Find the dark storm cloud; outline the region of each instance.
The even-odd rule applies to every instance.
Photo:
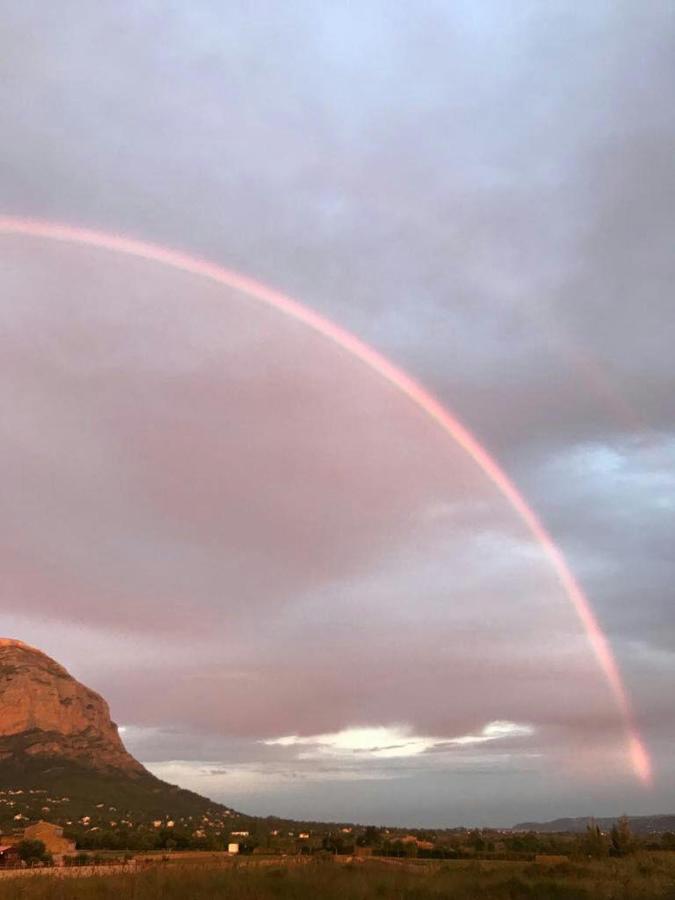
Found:
[[[265,279],[357,332],[429,385],[497,453],[567,552],[619,654],[665,779],[674,765],[667,746],[675,724],[662,697],[673,671],[673,399],[675,155],[675,31],[671,4],[465,3],[328,5],[199,3],[169,9],[154,3],[44,3],[2,4],[0,202],[4,210],[123,232],[187,249]],[[265,784],[278,809],[353,819],[359,795],[326,780],[293,796],[264,782],[265,765],[310,779],[318,764],[256,741],[294,733],[317,735],[356,725],[410,724],[418,735],[468,735],[497,718],[533,723],[537,732],[518,750],[568,762],[591,736],[600,756],[619,741],[615,716],[564,599],[522,530],[477,474],[394,397],[325,348],[257,312],[230,306],[225,320],[209,309],[210,289],[134,264],[6,241],[1,244],[4,504],[3,564],[7,629],[45,647],[110,696],[117,716],[148,732],[139,745],[148,759],[179,759],[253,766],[246,785]],[[527,818],[574,794],[573,782],[530,779],[531,810],[521,809],[519,762],[498,750],[466,783],[440,768],[401,780],[395,817],[447,819],[434,796],[454,797],[457,817]],[[390,768],[368,789],[373,817],[388,818]],[[596,798],[610,814],[632,799],[623,781]],[[484,774],[512,766],[512,786]],[[204,301],[178,312],[196,290]]]

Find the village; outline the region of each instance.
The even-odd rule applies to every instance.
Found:
[[[514,858],[532,857],[537,852],[560,853],[560,843],[549,837],[513,834],[508,830],[479,831],[462,828],[430,830],[361,826],[348,823],[315,823],[246,817],[227,808],[215,806],[200,815],[164,815],[155,818],[148,810],[130,810],[93,799],[87,812],[67,795],[56,796],[41,788],[24,789],[17,787],[0,791],[0,868],[64,867],[91,864],[108,865],[136,860],[177,860],[186,855],[226,859],[245,857],[263,858],[325,856],[360,859],[376,856],[398,858],[441,859],[510,856]]]
[[[247,830],[234,830],[209,847],[190,846],[188,841],[165,839],[163,847],[133,853],[128,851],[121,855],[113,849],[101,848],[93,854],[81,848],[87,841],[76,841],[66,833],[63,826],[42,820],[0,836],[0,869],[8,869],[133,864],[144,862],[195,861],[201,856],[211,861],[217,856],[222,860],[242,856],[264,858],[322,856],[332,856],[358,860],[378,856],[402,857],[406,859],[476,857],[489,846],[491,855],[505,850],[504,842],[494,842],[462,829],[453,830],[454,840],[450,840],[449,834],[416,834],[372,827],[344,826],[329,831],[324,825],[312,831],[271,829],[265,838],[258,843]],[[152,822],[152,827],[159,834],[165,831],[181,836],[174,820]],[[199,840],[206,832],[198,827],[192,834]]]
[[[217,807],[201,816],[183,816],[151,818],[96,801],[88,814],[68,818],[69,796],[54,797],[44,790],[16,788],[0,791],[1,828],[0,845],[0,869],[51,868],[94,866],[125,866],[155,863],[249,861],[330,857],[343,861],[358,861],[374,857],[405,860],[500,859],[553,863],[566,861],[583,847],[583,837],[566,834],[517,833],[507,829],[405,829],[330,823],[296,823],[289,821],[243,817],[233,811]]]

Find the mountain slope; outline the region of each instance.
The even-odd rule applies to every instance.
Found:
[[[152,822],[169,820],[186,824],[207,820],[212,827],[222,829],[243,818],[226,807],[162,781],[151,774],[125,749],[104,698],[73,679],[65,669],[44,653],[19,641],[0,638],[0,829],[5,831],[31,820],[46,818],[59,824],[76,825],[86,818],[90,828],[111,827],[111,823],[123,821],[134,827]]]
[[[108,705],[101,696],[78,682],[61,666],[45,654],[19,641],[0,638],[0,762],[11,761],[17,763],[33,758],[68,760],[101,772],[122,772],[132,778],[148,773],[124,748],[116,726],[111,720]]]

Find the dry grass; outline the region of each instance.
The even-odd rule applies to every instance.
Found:
[[[519,900],[524,897],[544,900],[675,900],[675,854],[653,854],[631,859],[550,866],[517,863],[507,864],[487,862],[435,864],[407,869],[383,865],[373,862],[348,865],[315,862],[299,867],[274,866],[261,868],[250,866],[228,869],[201,867],[154,867],[132,874],[98,875],[86,878],[62,878],[46,875],[3,880],[0,884],[0,900],[172,900],[262,900],[268,898],[283,900],[367,900],[374,897],[390,900],[475,900]]]

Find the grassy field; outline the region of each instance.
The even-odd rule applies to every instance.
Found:
[[[341,865],[329,862],[313,862],[304,866],[242,867],[227,869],[190,866],[172,867],[155,866],[140,872],[69,878],[47,875],[3,879],[0,883],[0,900],[102,900],[106,898],[128,898],[132,900],[197,900],[279,898],[291,900],[363,900],[386,898],[393,900],[439,900],[446,897],[455,900],[518,900],[523,897],[544,900],[639,900],[643,898],[675,899],[675,854],[653,854],[625,860],[611,860],[549,867],[532,864],[482,862],[433,864],[407,868],[373,862]]]

